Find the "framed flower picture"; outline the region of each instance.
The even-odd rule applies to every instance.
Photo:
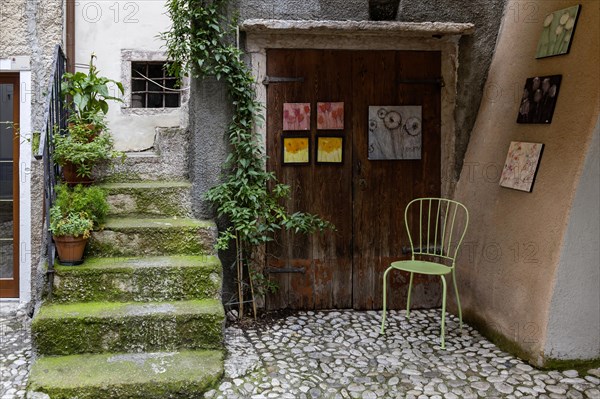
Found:
[[[559,92],[562,75],[552,75],[550,76],[538,76],[527,79],[524,87],[518,114],[517,123],[524,124],[551,124],[553,115]]]
[[[344,138],[340,135],[320,135],[316,137],[316,164],[339,164],[343,163]]]
[[[310,118],[311,110],[310,103],[283,103],[283,131],[301,131],[310,130]]]
[[[539,164],[543,150],[544,145],[540,143],[511,142],[500,180],[500,186],[528,192],[532,191]]]
[[[282,165],[306,165],[310,163],[310,137],[307,135],[282,135]]]
[[[555,11],[547,15],[543,22],[543,29],[538,44],[536,54],[536,59],[566,54],[569,52],[577,21],[581,7],[579,4],[578,5]]]
[[[344,129],[344,102],[317,102],[317,129],[322,130],[340,130]]]

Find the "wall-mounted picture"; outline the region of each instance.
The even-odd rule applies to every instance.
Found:
[[[316,164],[339,164],[343,163],[343,154],[344,140],[342,136],[324,136],[316,136]]]
[[[283,130],[286,131],[310,130],[310,103],[283,103]]]
[[[524,88],[518,114],[517,123],[530,124],[547,124],[551,123],[559,91],[562,75],[553,75],[551,76],[539,76],[527,79]]]
[[[282,162],[284,165],[303,164],[310,164],[310,139],[308,135],[284,135],[282,138]]]
[[[344,102],[317,102],[317,129],[322,130],[340,130],[344,129]]]
[[[537,47],[536,58],[543,58],[558,55],[567,54],[570,48],[577,21],[581,6],[576,5],[571,7],[559,10],[547,15],[543,22],[543,29]]]
[[[543,144],[539,143],[515,142],[511,142],[506,160],[500,180],[500,186],[528,192],[532,191],[536,175],[543,150]]]
[[[412,160],[421,159],[422,139],[422,106],[369,106],[369,121],[368,160]]]

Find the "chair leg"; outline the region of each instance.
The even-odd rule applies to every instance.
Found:
[[[412,289],[413,277],[414,273],[411,272],[409,282],[409,286],[407,296],[407,319],[411,318],[410,317],[410,311],[411,293]]]
[[[441,349],[445,349],[445,336],[444,338],[445,330],[445,323],[446,301],[446,296],[447,288],[446,283],[445,276],[441,275],[443,292],[442,307],[441,328]]]
[[[383,281],[383,301],[382,320],[380,334],[384,334],[385,325],[386,317],[386,307],[387,297],[386,293],[387,289],[387,276],[392,267],[390,267],[384,272]]]
[[[455,293],[457,302],[459,317],[459,322],[460,328],[462,331],[462,313],[460,299],[456,281],[455,268],[454,270],[453,268],[452,273],[454,288]]]

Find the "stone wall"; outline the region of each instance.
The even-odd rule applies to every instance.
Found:
[[[63,23],[64,17],[63,0],[3,0],[0,4],[0,59],[11,59],[15,57],[29,65],[22,70],[31,70],[31,87],[21,88],[21,102],[31,102],[31,131],[40,132],[44,123],[44,105],[49,77],[52,71],[52,63],[56,44],[63,44]],[[43,196],[42,179],[43,169],[40,162],[33,160],[31,165],[21,165],[22,179],[31,183],[31,207],[27,210],[31,218],[31,237],[21,237],[21,260],[30,255],[32,269],[31,281],[33,302],[39,297],[41,286],[44,276],[41,259],[43,251],[42,245],[42,214]],[[23,146],[29,146],[29,142],[23,142]]]
[[[469,136],[482,96],[482,90],[491,60],[506,0],[479,0],[474,2],[438,1],[415,1],[401,0],[399,6],[397,21],[420,22],[432,21],[449,22],[470,22],[475,24],[475,34],[461,40],[459,47],[459,76],[456,115],[456,169],[443,178],[456,182]],[[218,182],[220,170],[227,154],[226,130],[229,114],[228,100],[221,83],[211,81],[197,83],[193,88],[190,100],[190,127],[192,131],[190,175],[193,184],[195,211],[197,218],[213,217],[212,211],[202,198],[206,190]],[[334,0],[330,1],[308,0],[238,0],[233,3],[231,13],[239,15],[239,20],[254,19],[368,20],[370,14],[367,0]],[[224,292],[230,291],[234,271],[228,267],[232,261],[232,256],[222,254],[224,269]],[[240,45],[244,46],[243,34]]]

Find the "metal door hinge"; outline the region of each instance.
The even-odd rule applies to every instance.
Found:
[[[304,77],[277,77],[267,76],[262,81],[263,85],[268,85],[272,83],[287,83],[300,82],[304,82]]]

